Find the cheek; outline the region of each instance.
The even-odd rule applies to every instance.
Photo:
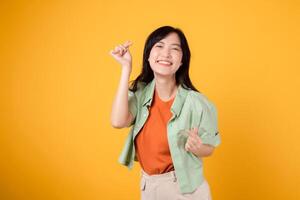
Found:
[[[149,56],[148,61],[150,64],[151,65],[155,63],[155,59],[151,56]]]
[[[150,62],[153,60],[153,53],[151,51],[148,58],[149,63]]]
[[[173,59],[176,63],[181,63],[182,61],[182,57],[183,57],[182,53],[176,52],[175,51],[172,55]]]
[[[156,58],[157,60],[158,53],[155,51],[151,51],[149,55],[149,56],[148,60],[150,64],[155,64]]]
[[[156,51],[152,50],[151,51],[149,55],[149,58],[155,58],[156,57],[158,53]]]
[[[179,54],[178,57],[178,62],[181,63],[182,63],[182,59],[183,55],[181,54]]]
[[[149,65],[150,63],[150,67],[153,71],[153,67],[155,64],[155,56],[154,58],[152,53],[152,55],[150,54],[148,59]]]

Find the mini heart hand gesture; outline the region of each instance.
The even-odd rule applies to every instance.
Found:
[[[189,131],[189,135],[187,141],[185,145],[185,150],[195,154],[196,155],[197,155],[201,148],[203,144],[201,139],[198,134],[198,128],[193,128]]]

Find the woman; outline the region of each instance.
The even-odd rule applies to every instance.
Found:
[[[206,200],[211,199],[210,188],[203,175],[202,158],[212,154],[215,147],[221,143],[217,125],[217,113],[213,103],[196,89],[191,82],[189,75],[190,52],[187,40],[183,32],[179,29],[168,26],[164,26],[157,29],[148,36],[145,45],[143,57],[143,67],[141,73],[132,83],[129,89],[128,84],[132,67],[132,60],[129,48],[132,43],[128,42],[117,46],[109,53],[122,65],[122,74],[112,109],[111,122],[113,127],[120,128],[132,126],[119,159],[119,162],[131,169],[134,161],[139,161],[141,168],[141,198],[147,200],[157,199],[166,200],[189,199]]]

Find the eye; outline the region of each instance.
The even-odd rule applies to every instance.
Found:
[[[183,51],[181,49],[181,48],[176,47],[171,49],[179,52]]]
[[[162,48],[163,46],[159,44],[154,47]]]

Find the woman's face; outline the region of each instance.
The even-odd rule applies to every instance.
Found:
[[[175,75],[176,71],[178,70],[182,63],[182,51],[181,47],[180,40],[177,34],[173,32],[169,34],[164,38],[158,42],[152,47],[148,60],[150,64],[151,68],[156,75],[160,75],[164,76]]]

